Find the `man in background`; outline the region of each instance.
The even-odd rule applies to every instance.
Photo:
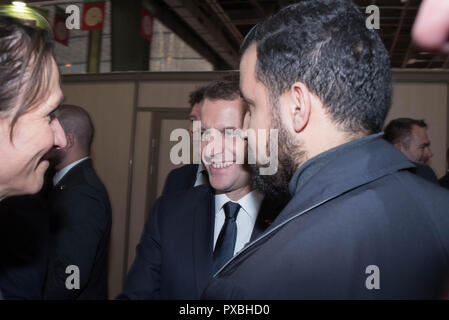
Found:
[[[447,189],[449,189],[449,147],[446,152],[446,156],[447,172],[443,177],[439,179],[439,182],[441,186]]]
[[[409,160],[415,164],[416,168],[412,168],[411,170],[418,175],[434,183],[438,183],[437,177],[433,170],[427,165],[428,160],[434,156],[430,148],[431,143],[427,133],[427,125],[424,120],[417,120],[409,118],[399,118],[393,120],[385,127],[384,134],[384,138],[404,154]]]
[[[71,105],[63,105],[58,108],[56,115],[66,135],[67,143],[65,148],[53,149],[49,157],[56,172],[53,178],[54,186],[50,193],[49,204],[51,211],[51,220],[49,254],[47,273],[44,289],[44,299],[107,299],[107,273],[108,254],[111,226],[111,208],[107,192],[103,184],[94,169],[89,155],[94,135],[94,126],[88,113],[82,107]],[[66,280],[71,276],[70,282]],[[71,284],[68,288],[67,283]]]
[[[180,190],[184,190],[189,188],[207,183],[207,172],[201,163],[199,164],[187,164],[179,168],[173,169],[168,175],[161,195],[166,195]],[[191,108],[189,116],[190,124],[190,131],[192,139],[192,144],[199,143],[201,141],[196,141],[193,132],[193,125],[194,121],[201,121],[201,116],[200,111],[205,89],[207,87],[200,87],[190,93],[189,102]]]

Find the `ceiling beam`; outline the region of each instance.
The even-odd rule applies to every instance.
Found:
[[[402,26],[407,10],[408,7],[410,3],[409,1],[407,2],[406,2],[401,12],[401,14],[399,22],[394,38],[391,46],[389,51],[390,55],[392,54],[395,48],[397,41],[399,37]]]
[[[213,11],[217,17],[227,29],[229,32],[234,38],[239,45],[243,39],[243,37],[241,33],[233,23],[227,14],[216,0],[205,0]]]
[[[197,1],[188,0],[162,0],[167,5],[199,36],[223,59],[225,60],[230,67],[234,69],[238,68],[239,60],[238,48],[240,43],[232,44],[224,34],[222,29],[221,22],[219,25],[213,18],[206,14],[201,10]]]
[[[231,67],[231,65],[219,55],[200,37],[195,33],[193,29],[174,13],[166,4],[156,0],[143,0],[143,6],[150,12],[162,23],[171,30],[184,41],[207,60],[217,69]]]

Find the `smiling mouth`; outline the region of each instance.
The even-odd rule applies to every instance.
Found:
[[[210,166],[215,169],[221,169],[229,167],[235,163],[233,162],[226,162],[222,163],[212,163]]]

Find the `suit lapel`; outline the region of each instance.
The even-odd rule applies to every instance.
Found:
[[[189,165],[189,170],[187,174],[187,178],[185,181],[187,182],[186,187],[187,188],[193,187],[195,184],[197,178],[198,164],[191,164],[193,165]]]
[[[214,195],[212,191],[209,187],[203,186],[205,191],[198,200],[194,212],[193,248],[194,263],[195,263],[194,269],[195,271],[198,296],[200,296],[212,276],[213,254],[213,244],[215,209]]]
[[[272,200],[265,196],[260,207],[256,221],[254,225],[253,231],[251,235],[250,242],[258,238],[272,223],[276,217],[283,208],[287,202],[287,199],[276,199],[276,201]]]

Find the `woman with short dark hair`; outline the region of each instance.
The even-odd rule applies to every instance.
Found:
[[[37,27],[31,21],[11,17],[0,10],[0,200],[12,195],[36,193],[42,186],[44,173],[48,167],[48,162],[42,158],[53,146],[64,147],[66,143],[65,136],[58,120],[54,118],[53,113],[60,103],[62,99],[58,69],[52,51],[53,47],[50,30]]]

